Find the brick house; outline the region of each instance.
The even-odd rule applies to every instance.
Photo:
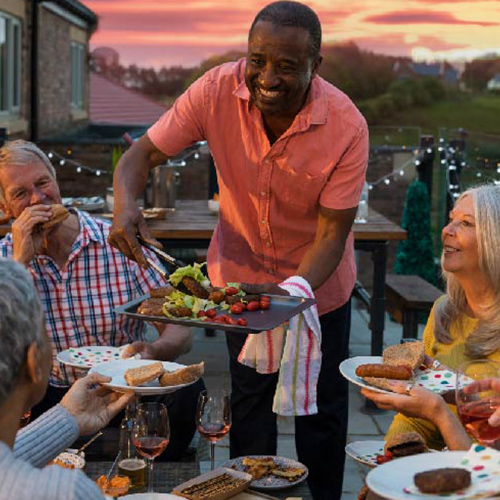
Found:
[[[6,128],[10,139],[21,138],[38,141],[59,133],[84,126],[89,120],[89,91],[88,42],[97,25],[97,16],[77,0],[0,0],[0,128]]]

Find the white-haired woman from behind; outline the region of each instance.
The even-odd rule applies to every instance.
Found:
[[[11,260],[0,258],[0,500],[15,500],[104,499],[98,487],[80,471],[69,470],[54,466],[39,470],[67,447],[80,435],[88,435],[104,427],[115,414],[128,404],[133,395],[118,395],[102,389],[99,384],[110,379],[97,375],[91,375],[76,382],[61,402],[18,433],[20,417],[42,398],[45,392],[52,362],[50,344],[45,332],[43,312],[29,272],[21,265]]]
[[[489,359],[500,363],[500,187],[495,185],[484,185],[466,190],[458,199],[450,215],[450,221],[442,232],[443,252],[441,262],[443,276],[447,285],[446,295],[437,300],[430,314],[423,336],[426,354],[450,369],[456,369],[464,362],[476,359]],[[409,386],[405,383],[394,383],[393,388],[398,394],[382,394],[362,389],[363,394],[382,408],[398,411],[389,429],[386,438],[408,431],[415,431],[422,435],[430,448],[441,449],[446,445],[449,449],[469,449],[471,441],[451,407],[441,397],[421,388]],[[489,420],[491,425],[500,425],[500,413],[492,415]],[[500,389],[498,381],[490,380],[493,389]]]

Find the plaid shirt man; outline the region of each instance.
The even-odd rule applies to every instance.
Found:
[[[122,315],[116,315],[114,311],[116,307],[146,293],[152,288],[165,285],[164,280],[151,269],[144,270],[136,263],[128,259],[107,243],[110,223],[91,217],[87,213],[76,210],[80,225],[80,232],[73,244],[65,269],[61,270],[51,258],[45,255],[37,255],[28,266],[39,294],[45,313],[47,334],[51,340],[54,361],[49,383],[59,387],[66,387],[76,379],[76,371],[65,367],[55,359],[58,353],[71,347],[79,347],[89,345],[107,345],[118,346],[138,340],[144,340],[146,324]],[[0,243],[0,255],[12,259],[13,251],[12,235],[8,234]]]

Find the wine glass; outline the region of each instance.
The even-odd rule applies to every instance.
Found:
[[[500,377],[500,363],[487,359],[467,361],[458,367],[456,382],[456,404],[459,417],[467,432],[484,445],[500,449],[500,427],[489,426],[488,419],[500,406],[500,392],[492,389],[490,381]]]
[[[153,492],[153,470],[154,458],[158,456],[164,451],[168,444],[170,439],[170,428],[166,405],[159,403],[152,402],[150,403],[143,403],[138,405],[136,414],[132,430],[132,436],[133,442],[139,454],[146,458],[149,465],[149,469],[148,492]]]
[[[224,437],[228,432],[231,426],[231,411],[229,395],[224,389],[216,389],[215,390],[205,391],[201,392],[199,396],[196,418],[197,429],[201,435],[210,441],[211,470],[214,470],[215,443]]]

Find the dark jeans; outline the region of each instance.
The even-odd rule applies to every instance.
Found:
[[[157,461],[180,461],[184,452],[188,447],[194,435],[196,428],[195,420],[198,397],[199,393],[206,389],[203,380],[201,379],[195,383],[172,393],[160,396],[141,397],[140,402],[146,402],[155,401],[163,403],[167,406],[171,433],[170,441],[166,449],[157,459]],[[31,421],[61,401],[68,389],[49,386],[43,400],[37,405],[32,408],[32,412]],[[121,412],[110,422],[109,427],[118,428],[125,412]],[[79,440],[74,446],[79,447],[80,443],[83,444],[88,439]],[[118,441],[115,448],[118,452]]]
[[[318,414],[295,418],[295,439],[298,459],[309,468],[308,484],[314,500],[336,500],[341,498],[345,455],[348,413],[348,385],[338,368],[340,363],[348,357],[348,350],[351,316],[351,305],[349,300],[344,306],[320,317],[322,332],[322,364],[317,387]],[[230,434],[230,451],[231,457],[254,454],[275,455],[277,450],[277,427],[276,416],[272,411],[272,405],[278,374],[264,375],[259,374],[253,369],[238,363],[237,358],[247,336],[234,333],[227,333],[226,338],[230,356],[230,366],[232,385],[231,401],[233,422]]]

